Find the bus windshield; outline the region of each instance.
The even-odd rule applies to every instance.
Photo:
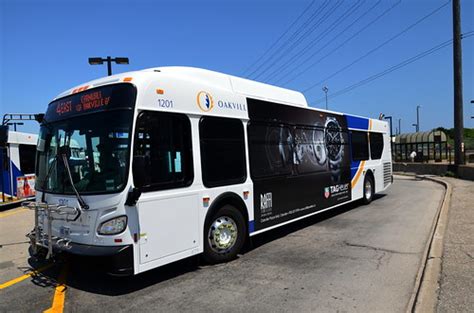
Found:
[[[37,165],[37,189],[42,191],[65,194],[72,194],[73,192],[64,164],[59,154],[59,147],[68,147],[67,157],[74,185],[80,193],[96,193],[117,192],[124,188],[127,180],[130,140],[131,111],[116,111],[114,112],[98,113],[57,122],[41,128],[38,148]]]
[[[133,114],[133,107],[136,95],[135,87],[123,85],[108,86],[71,96],[54,102],[50,104],[46,113],[44,122],[41,126],[37,149],[36,173],[37,177],[36,189],[41,191],[59,194],[74,194],[63,156],[65,154],[70,170],[73,184],[80,194],[96,194],[118,192],[124,189],[127,182],[130,153],[131,129]]]

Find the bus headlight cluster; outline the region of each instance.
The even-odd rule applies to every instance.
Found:
[[[118,234],[124,231],[127,225],[127,216],[121,216],[114,218],[104,222],[100,225],[98,229],[98,233],[101,235],[113,235]]]

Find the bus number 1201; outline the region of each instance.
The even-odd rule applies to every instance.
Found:
[[[172,100],[158,99],[158,101],[159,107],[168,108],[173,108],[173,102]]]

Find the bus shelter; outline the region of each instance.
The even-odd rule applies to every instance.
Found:
[[[410,161],[410,155],[414,150],[416,154],[415,162],[428,162],[430,159],[440,163],[444,159],[448,159],[449,155],[447,137],[444,132],[437,130],[432,130],[432,131],[401,134],[395,137],[393,148],[393,159],[396,161]]]

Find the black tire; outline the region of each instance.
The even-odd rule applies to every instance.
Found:
[[[247,229],[244,217],[236,208],[230,205],[225,205],[219,209],[211,216],[207,219],[204,229],[204,250],[203,257],[206,262],[211,264],[215,264],[229,261],[235,258],[242,248],[245,242]],[[221,238],[228,239],[229,234],[231,236],[227,247],[225,247],[227,240],[217,243]],[[220,233],[222,232],[223,237],[219,236],[215,236],[216,232]],[[236,237],[231,237],[234,233]]]
[[[364,180],[363,189],[363,195],[362,200],[363,204],[369,204],[372,202],[374,193],[374,183],[373,179],[371,175],[366,175]]]

